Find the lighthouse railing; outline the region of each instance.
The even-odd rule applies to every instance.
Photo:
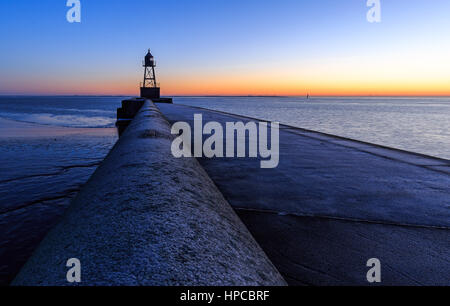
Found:
[[[143,88],[144,87],[144,83],[142,82],[139,83],[140,88]],[[160,83],[158,82],[155,84],[156,85],[151,87],[158,87],[159,88],[160,87]]]
[[[145,62],[145,60],[142,61],[142,66],[144,67],[148,67],[147,66]],[[154,61],[156,60],[152,61],[154,67],[156,67],[156,61]],[[148,65],[149,67],[152,65]]]

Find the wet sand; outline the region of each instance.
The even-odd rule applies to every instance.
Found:
[[[54,226],[66,209],[72,199],[92,174],[117,140],[117,132],[115,128],[70,128],[42,125],[15,121],[0,118],[0,155],[3,161],[0,165],[0,197],[2,201],[0,208],[0,232],[2,233],[0,241],[0,285],[8,284],[47,232]]]

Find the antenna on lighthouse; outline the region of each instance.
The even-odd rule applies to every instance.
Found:
[[[149,48],[147,53],[144,59],[143,65],[144,69],[144,79],[141,88],[141,97],[149,99],[160,99],[160,90],[159,85],[156,81],[156,77],[155,70],[156,64],[153,56],[151,52]]]

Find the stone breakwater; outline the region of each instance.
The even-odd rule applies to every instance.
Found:
[[[81,265],[81,285],[286,285],[284,280],[196,159],[177,159],[172,156],[170,126],[157,107],[151,101],[145,101],[143,106],[110,153],[76,197],[59,224],[52,229],[12,283],[14,285],[70,285],[66,278],[66,261],[71,258],[79,258]]]

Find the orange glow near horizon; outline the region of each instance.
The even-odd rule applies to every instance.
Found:
[[[225,96],[304,96],[308,94],[312,96],[450,96],[450,64],[436,63],[431,60],[425,62],[409,58],[400,60],[383,58],[376,60],[365,58],[338,59],[324,59],[316,62],[291,64],[285,63],[272,64],[267,67],[242,66],[238,67],[220,67],[208,70],[176,71],[162,67],[157,71],[158,80],[161,84],[161,94],[168,96],[206,96],[210,95]],[[21,92],[15,85],[22,84],[15,79],[5,80],[14,93],[26,94],[77,95],[116,95],[135,96],[139,95],[140,74],[138,69],[124,73],[111,73],[112,77],[106,79],[94,74],[84,80],[74,76],[63,78],[52,76],[45,78],[26,80],[26,92]]]
[[[266,84],[233,86],[233,84],[222,84],[215,86],[210,82],[205,82],[201,84],[185,84],[185,86],[177,86],[177,84],[170,84],[162,85],[161,92],[162,96],[305,96],[308,94],[311,96],[431,96],[450,96],[450,90],[434,86],[427,88],[418,88],[411,84],[403,88],[373,87],[362,87],[354,86],[347,88],[338,88],[331,86],[327,89],[322,86],[310,86],[308,90],[286,86],[276,88],[272,88]],[[123,83],[116,86],[106,85],[103,86],[95,84],[78,88],[72,87],[59,87],[53,86],[48,88],[40,86],[36,89],[30,88],[30,91],[24,92],[14,92],[10,94],[41,95],[105,95],[128,96],[139,96],[139,87],[132,84],[127,84]]]
[[[436,49],[426,46],[412,50],[400,48],[393,53],[391,49],[362,55],[337,55],[319,56],[315,58],[283,58],[264,61],[245,58],[230,65],[200,59],[188,66],[181,64],[183,60],[175,58],[162,59],[157,68],[157,80],[161,85],[161,94],[168,96],[206,96],[210,95],[237,96],[304,96],[308,94],[312,96],[450,96],[450,61],[446,60],[448,56],[445,49]],[[72,70],[73,74],[65,75],[64,70],[56,69],[52,73],[45,76],[9,76],[0,80],[9,93],[18,94],[85,95],[116,95],[135,96],[139,95],[139,84],[143,75],[141,65],[124,65],[120,68],[110,67],[105,71],[94,66],[86,66]],[[27,84],[23,89],[22,84]]]
[[[191,76],[181,77],[173,78],[165,77],[160,79],[162,95],[171,96],[244,96],[250,95],[257,96],[304,96],[308,94],[312,96],[450,96],[450,82],[431,80],[427,82],[415,80],[405,80],[401,81],[391,80],[382,80],[370,81],[341,78],[336,80],[323,78],[297,79],[279,76],[273,80],[259,76],[248,76],[222,77],[218,76],[204,77]],[[118,79],[110,81],[89,80],[78,82],[55,81],[49,82],[28,82],[27,92],[14,92],[14,94],[61,95],[114,95],[135,96],[139,95],[139,81],[129,78]]]
[[[312,96],[450,96],[450,64],[442,61],[442,55],[424,58],[410,53],[408,56],[381,55],[377,58],[359,57],[319,59],[314,61],[292,63],[283,62],[273,63],[263,67],[244,63],[236,67],[199,68],[188,71],[164,66],[164,62],[157,70],[157,78],[161,85],[161,94],[168,96],[206,96],[210,95],[237,96],[304,96],[308,94]],[[81,79],[73,75],[67,79],[54,76],[42,79],[28,80],[26,91],[33,94],[90,95],[127,95],[134,96],[139,95],[140,69],[121,72],[111,73],[108,80],[92,73],[89,78]],[[19,82],[11,80],[11,87]]]
[[[423,84],[414,83],[392,84],[356,82],[351,83],[339,82],[302,82],[288,81],[279,83],[262,80],[255,81],[251,80],[230,81],[209,79],[200,81],[194,80],[186,81],[182,83],[178,82],[172,82],[162,83],[162,95],[191,95],[207,95],[244,96],[248,95],[261,96],[303,96],[308,94],[312,96],[418,96],[450,96],[450,86],[446,84]]]

